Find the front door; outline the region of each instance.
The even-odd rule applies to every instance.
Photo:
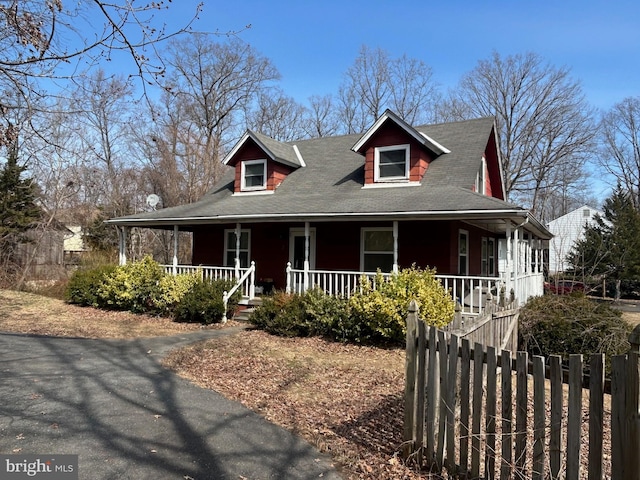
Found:
[[[289,259],[294,270],[304,270],[305,250],[305,234],[304,229],[291,229],[289,245],[290,246]],[[315,269],[315,252],[316,248],[315,235],[315,229],[310,229],[309,250],[309,269]]]

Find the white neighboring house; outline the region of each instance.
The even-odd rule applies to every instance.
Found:
[[[553,275],[557,273],[564,272],[569,266],[566,260],[567,255],[569,254],[575,242],[583,237],[585,226],[596,223],[594,219],[596,213],[603,217],[603,213],[591,207],[585,205],[547,223],[548,230],[555,236],[549,241],[549,274]]]

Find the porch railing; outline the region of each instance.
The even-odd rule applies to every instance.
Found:
[[[374,283],[375,288],[376,272],[313,270],[305,271],[292,268],[288,262],[286,272],[286,292],[299,294],[308,289],[315,288],[319,288],[330,295],[341,296],[349,298],[353,292],[359,288],[361,278],[365,277]],[[383,277],[391,276],[387,273],[382,273]]]
[[[252,261],[250,266],[238,280],[234,286],[228,291],[223,291],[223,306],[224,304],[223,322],[227,322],[227,316],[228,302],[231,297],[238,289],[242,285],[248,282],[248,288],[245,288],[244,293],[251,301],[255,296],[255,262]]]
[[[243,296],[252,299],[255,295],[255,263],[253,262],[249,268],[243,268],[212,266],[200,266],[180,265],[176,266],[170,265],[162,265],[166,273],[171,274],[199,274],[203,280],[227,280],[236,281],[237,288],[242,288]],[[234,290],[229,296],[236,291]]]
[[[286,291],[290,293],[301,293],[310,288],[319,288],[329,294],[342,296],[348,298],[359,288],[361,278],[365,277],[375,283],[376,272],[341,271],[313,270],[308,271],[293,269],[289,263],[287,269],[287,278]],[[476,315],[482,312],[489,298],[498,298],[501,293],[503,282],[499,277],[436,275],[445,288],[450,291],[453,298],[460,304],[465,315]],[[390,277],[390,273],[382,273],[383,278]]]

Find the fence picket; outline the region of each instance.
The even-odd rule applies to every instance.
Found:
[[[426,324],[416,316],[416,332],[417,336],[416,369],[415,395],[416,399],[415,403],[414,420],[416,426],[414,436],[414,448],[417,456],[416,460],[418,464],[422,464],[423,456],[424,439],[425,395],[422,393],[425,391],[426,345]]]
[[[440,390],[438,406],[439,411],[438,415],[436,465],[437,471],[441,472],[444,462],[444,455],[446,426],[446,416],[447,408],[445,396],[443,393],[447,391],[447,369],[448,365],[447,360],[447,346],[445,338],[445,333],[442,331],[438,331],[438,350],[439,354],[438,359],[440,370]]]
[[[437,360],[437,351],[436,347],[437,341],[436,332],[436,328],[430,328],[428,334],[428,363],[427,367],[426,416],[426,454],[428,462],[432,463],[435,459],[436,444],[435,440],[437,405],[437,394],[439,386],[437,379],[437,374],[439,371]]]
[[[534,432],[533,459],[532,480],[542,480],[544,477],[544,456],[546,412],[545,411],[545,371],[544,358],[540,356],[532,356],[533,365],[534,395]]]
[[[470,381],[471,353],[470,340],[466,339],[462,339],[461,352],[460,409],[460,429],[459,433],[460,467],[461,471],[466,473],[468,471],[469,445],[469,441],[470,393]]]
[[[471,478],[479,478],[480,472],[480,463],[481,449],[480,434],[482,410],[483,384],[483,358],[484,354],[482,345],[478,343],[474,343],[473,368],[473,402],[472,409],[471,466]]]
[[[588,480],[602,480],[603,440],[604,382],[604,371],[605,359],[603,354],[598,355],[592,355],[590,359],[589,380],[589,452],[588,463],[589,467],[588,476]]]
[[[551,408],[551,418],[549,448],[549,457],[551,480],[558,480],[560,475],[561,463],[562,428],[563,408],[563,386],[562,377],[561,356],[554,355],[549,357],[550,368]]]
[[[625,407],[626,387],[625,383],[626,369],[626,355],[619,355],[612,358],[611,391],[611,433],[612,437],[611,446],[611,460],[612,464],[611,468],[612,478],[625,478],[626,473],[625,451],[625,439],[626,435],[625,420]]]
[[[502,445],[501,471],[500,480],[510,480],[512,469],[512,380],[511,369],[512,365],[511,352],[503,349],[501,359],[501,384],[502,396],[501,400],[502,420]]]
[[[496,348],[490,345],[487,349],[486,375],[487,379],[486,414],[486,439],[485,462],[485,479],[490,480],[495,480],[496,434],[496,407],[497,399],[496,395],[497,379],[497,363]]]
[[[455,472],[456,468],[455,445],[455,408],[456,400],[455,400],[457,381],[458,338],[455,334],[450,337],[449,350],[449,354],[448,377],[446,395],[446,402],[447,406],[446,417],[446,444],[447,442],[446,467],[448,472]]]
[[[416,393],[415,389],[417,381],[416,371],[417,337],[417,307],[415,302],[411,302],[409,313],[407,320],[405,370],[406,379],[405,386],[404,430],[403,441],[404,446],[402,454],[406,457],[414,452],[414,432],[416,424],[416,419],[414,418]]]
[[[625,402],[625,419],[626,429],[625,454],[626,474],[630,480],[636,480],[640,479],[640,378],[640,354],[636,351],[631,351],[627,357],[626,379]]]
[[[527,376],[528,358],[527,352],[517,352],[516,357],[516,417],[515,448],[516,478],[526,478],[525,467],[527,451],[527,423],[528,401],[528,380]]]
[[[569,388],[567,432],[566,471],[566,480],[578,480],[580,471],[580,450],[581,428],[582,406],[582,377],[583,363],[581,354],[571,354],[569,360]]]

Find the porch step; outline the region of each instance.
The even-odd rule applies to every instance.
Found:
[[[255,307],[262,305],[262,298],[257,297],[251,300],[247,298],[243,298],[239,303],[239,307],[233,318],[234,320],[244,322],[248,322],[250,315],[255,311]]]

